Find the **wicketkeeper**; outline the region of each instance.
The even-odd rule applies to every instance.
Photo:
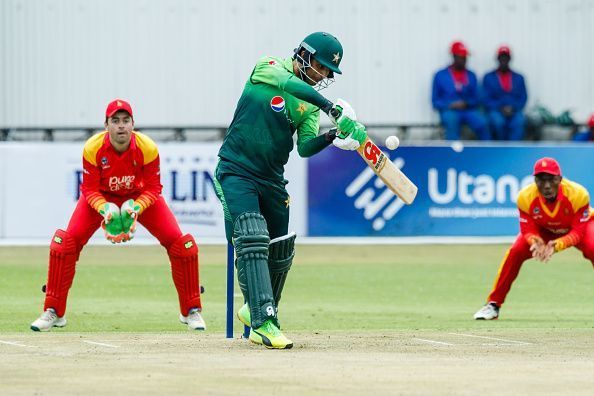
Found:
[[[183,235],[175,218],[161,194],[162,188],[160,180],[159,154],[156,144],[147,136],[134,130],[133,112],[129,103],[118,98],[107,105],[105,117],[105,131],[93,136],[85,143],[83,151],[83,178],[81,186],[81,196],[65,231],[57,230],[51,241],[44,313],[30,325],[33,331],[48,331],[53,327],[62,327],[66,325],[65,313],[68,293],[74,278],[76,264],[82,249],[97,229],[101,226],[107,239],[113,243],[127,242],[134,237],[137,222],[141,224],[156,238],[167,251],[170,260],[173,279],[179,297],[180,321],[188,325],[189,329],[204,330],[206,326],[200,313],[201,307],[198,262],[198,246],[190,234]]]
[[[283,58],[265,56],[258,61],[251,73],[240,98],[231,124],[219,153],[220,160],[215,173],[215,186],[224,210],[227,239],[234,244],[239,285],[247,303],[238,311],[238,319],[251,328],[249,338],[252,342],[279,349],[291,348],[293,343],[281,333],[277,317],[277,310],[283,288],[295,254],[295,233],[288,232],[290,198],[285,187],[284,168],[294,144],[293,140],[296,133],[298,153],[303,157],[312,156],[331,144],[346,150],[356,150],[366,137],[366,131],[362,124],[346,116],[348,104],[341,100],[335,105],[316,91],[333,82],[335,74],[341,74],[339,66],[343,56],[342,44],[333,36],[321,31],[307,36],[294,52],[293,57]],[[338,128],[338,139],[336,130],[319,134],[320,110],[329,115]]]
[[[474,316],[475,319],[484,320],[498,319],[500,308],[505,301],[506,297],[524,262],[532,257],[543,262],[549,261],[553,254],[573,246],[582,251],[583,256],[594,264],[594,223],[591,219],[589,197],[588,191],[581,185],[563,178],[560,167],[556,160],[546,157],[536,161],[533,172],[535,181],[520,191],[517,201],[520,223],[520,233],[512,246],[505,255],[486,305],[481,308]]]

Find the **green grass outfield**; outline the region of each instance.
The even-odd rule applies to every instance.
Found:
[[[298,245],[296,258],[288,279],[278,317],[287,333],[308,331],[449,330],[496,328],[594,329],[594,270],[575,248],[555,255],[550,263],[526,262],[501,312],[500,320],[486,323],[472,320],[472,315],[484,303],[507,245],[390,245],[368,246],[322,245]],[[82,253],[70,294],[67,314],[68,326],[56,332],[181,332],[187,329],[177,321],[178,304],[165,252],[160,246],[136,246],[132,244],[122,246],[88,246]],[[46,279],[48,250],[43,247],[0,247],[0,332],[30,332],[29,325],[42,311],[43,296],[40,288]],[[207,289],[202,301],[209,331],[224,334],[226,303],[226,259],[224,246],[201,246],[201,282]],[[236,286],[236,307],[241,300]],[[241,327],[236,319],[236,336]]]

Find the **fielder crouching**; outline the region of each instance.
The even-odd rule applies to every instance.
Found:
[[[127,242],[134,237],[137,222],[143,225],[166,249],[170,260],[173,280],[178,293],[180,308],[180,321],[195,330],[205,330],[205,323],[200,313],[201,309],[198,263],[198,246],[190,234],[183,235],[175,218],[161,194],[162,186],[160,181],[159,156],[156,144],[147,136],[133,130],[134,125],[132,109],[129,103],[118,98],[107,105],[104,131],[91,137],[85,144],[83,152],[83,180],[81,186],[81,195],[66,230],[57,230],[51,241],[44,313],[30,325],[33,331],[48,331],[53,327],[62,327],[66,325],[65,313],[68,293],[73,281],[76,265],[81,251],[95,231],[101,226],[107,239],[113,243]]]
[[[501,305],[505,302],[506,297],[524,262],[532,257],[543,262],[549,261],[553,254],[573,246],[580,250],[585,258],[594,263],[594,222],[591,218],[589,195],[587,190],[577,183],[562,178],[561,169],[556,160],[544,157],[535,162],[533,174],[535,181],[520,191],[517,201],[520,221],[520,233],[512,246],[505,255],[486,305],[474,314],[474,320],[490,320],[498,318]]]

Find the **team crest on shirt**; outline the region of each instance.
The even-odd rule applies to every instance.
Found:
[[[538,207],[534,207],[533,212],[533,214],[538,215],[540,212],[540,208]]]
[[[285,108],[285,101],[283,97],[279,96],[275,96],[270,100],[270,105],[273,111],[278,112],[282,112]]]
[[[590,217],[590,211],[588,207],[587,209],[585,209],[580,220],[580,222],[585,222],[589,221]]]
[[[102,169],[106,169],[110,167],[109,163],[108,165],[108,161],[107,156],[106,158],[105,156],[101,158],[101,161]]]

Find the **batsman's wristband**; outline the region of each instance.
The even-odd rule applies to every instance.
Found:
[[[337,131],[337,129],[336,128],[332,128],[326,133],[325,134],[325,140],[329,143],[333,142],[336,137]]]
[[[323,105],[320,109],[325,113],[335,118],[336,118],[341,114],[335,109],[333,109],[334,104],[330,101],[327,101],[324,106]]]

